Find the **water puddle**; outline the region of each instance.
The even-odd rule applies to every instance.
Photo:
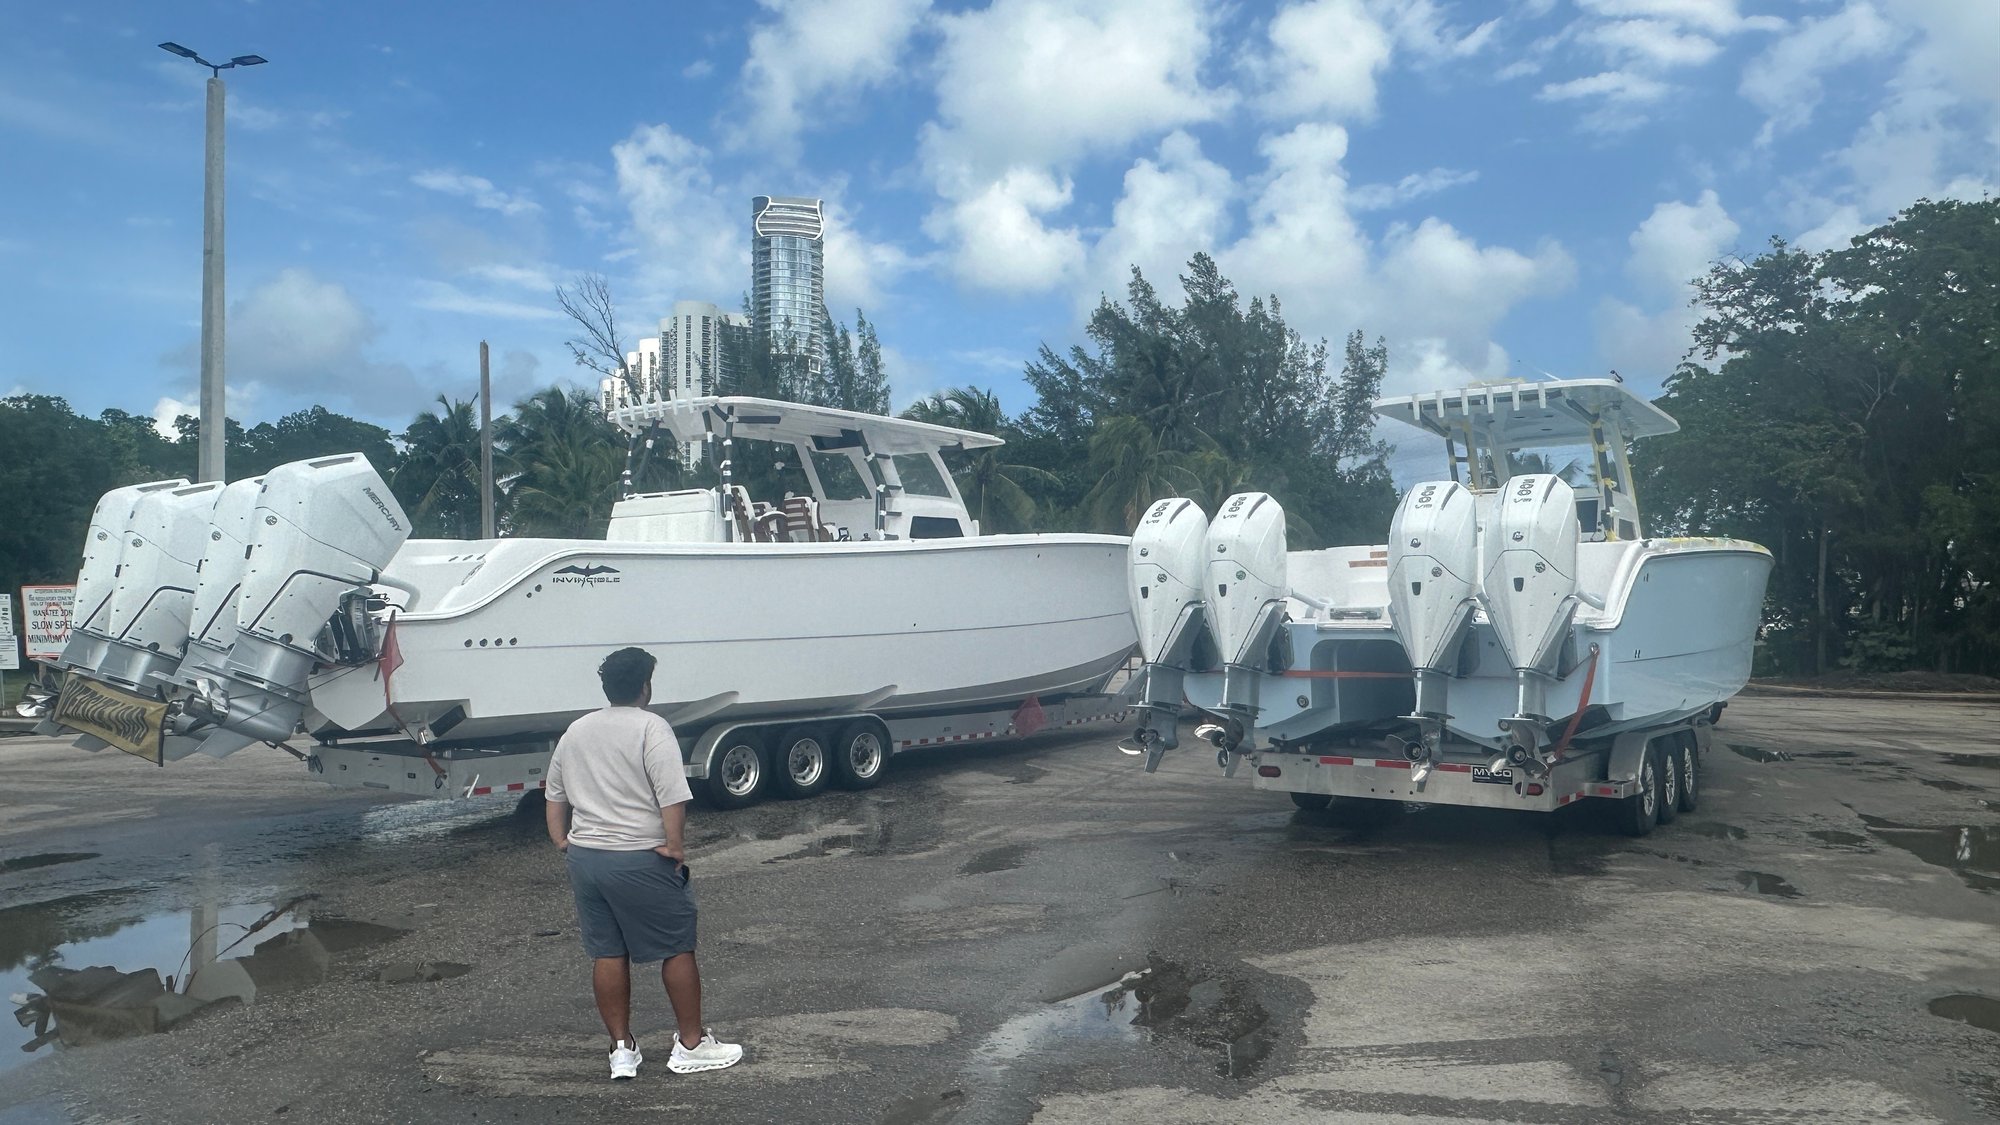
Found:
[[[1802,892],[1781,877],[1770,873],[1745,870],[1736,873],[1736,882],[1747,890],[1752,890],[1759,894],[1790,899],[1802,897]]]
[[[1932,1015],[1969,1024],[1989,1032],[2000,1034],[2000,1000],[1975,994],[1951,994],[1931,1000],[1927,1006]]]
[[[1767,763],[1792,760],[1792,755],[1784,751],[1771,750],[1756,746],[1729,744],[1729,749],[1739,755],[1754,762]]]
[[[1790,756],[1795,759],[1829,759],[1834,760],[1858,758],[1856,753],[1851,751],[1831,750],[1823,750],[1821,751],[1813,751],[1793,752]]]
[[[74,853],[45,853],[4,859],[0,859],[0,874],[5,874],[98,858],[99,853],[72,852]]]
[[[1866,835],[1836,830],[1816,830],[1806,833],[1812,838],[1828,845],[1845,848],[1867,848],[1870,842]]]
[[[1977,792],[1984,791],[1984,787],[1946,779],[1918,777],[1919,784],[1942,791],[1951,792]]]
[[[1698,821],[1686,825],[1685,830],[1695,835],[1719,839],[1742,840],[1747,839],[1747,831],[1740,827],[1716,822]]]
[[[1975,754],[1950,752],[1939,754],[1940,760],[1947,764],[1964,767],[1990,769],[2000,769],[2000,754]]]
[[[299,896],[277,903],[205,904],[194,909],[147,913],[119,911],[120,904],[141,889],[128,888],[0,910],[0,929],[9,935],[0,952],[0,992],[14,1001],[19,1051],[0,1053],[0,1071],[22,1063],[44,1048],[86,1046],[121,1038],[167,1031],[204,1011],[310,986],[326,978],[333,955],[400,936],[405,930],[344,919],[309,917],[311,896]]]
[[[1953,870],[1968,885],[1983,891],[2000,891],[2000,826],[1960,826],[1924,827],[1907,825],[1863,815],[1862,819],[1878,839],[1910,852],[1927,863]]]
[[[1199,970],[1149,954],[1146,968],[1128,974],[1107,987],[1096,988],[1008,1021],[988,1036],[975,1054],[984,1065],[995,1068],[1034,1052],[1052,1050],[1057,1040],[1141,1043],[1151,1036],[1171,1036],[1214,1051],[1216,1074],[1242,1078],[1255,1072],[1274,1046],[1267,1014],[1242,982],[1228,977],[1211,977]]]
[[[972,858],[957,873],[962,876],[979,875],[1020,868],[1033,849],[1028,844],[1012,844],[989,849]]]

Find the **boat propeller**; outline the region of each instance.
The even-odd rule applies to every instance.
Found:
[[[1131,756],[1143,756],[1145,760],[1145,769],[1147,773],[1155,772],[1169,744],[1158,729],[1140,727],[1130,735],[1120,740],[1117,745],[1120,751]]]

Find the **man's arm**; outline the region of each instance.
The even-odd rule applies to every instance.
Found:
[[[661,809],[666,844],[655,849],[657,853],[678,863],[685,864],[684,830],[686,815],[686,802],[681,802]]]
[[[567,835],[571,820],[571,805],[554,797],[546,797],[545,802],[545,815],[547,831],[550,839],[559,849],[567,850]]]

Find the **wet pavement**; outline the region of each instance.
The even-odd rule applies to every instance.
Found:
[[[0,1124],[106,1120],[650,1120],[671,1111],[716,1121],[941,1122],[1968,1122],[2000,1119],[2000,706],[1955,703],[1751,697],[1731,704],[1705,766],[1703,808],[1636,841],[1616,836],[1591,804],[1548,818],[1454,809],[1301,812],[1188,752],[1147,777],[1101,734],[900,757],[880,790],[693,815],[691,830],[708,1022],[749,1051],[733,1071],[676,1078],[656,1058],[635,1082],[610,1084],[561,867],[534,811],[494,802],[396,802],[327,788],[276,751],[155,767],[28,738],[1,740],[0,985],[28,1014],[0,1045]],[[672,1021],[657,987],[639,987],[634,1012],[642,1044],[663,1052]]]

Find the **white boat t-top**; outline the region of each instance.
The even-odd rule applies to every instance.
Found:
[[[1604,744],[1622,732],[1664,728],[1711,712],[1747,683],[1771,556],[1758,544],[1729,539],[1653,537],[1646,533],[1625,449],[1631,440],[1674,432],[1677,423],[1615,379],[1490,384],[1379,400],[1374,410],[1445,440],[1450,478],[1419,483],[1405,493],[1382,543],[1288,552],[1283,509],[1262,492],[1230,496],[1212,521],[1189,499],[1160,500],[1142,518],[1131,547],[1130,595],[1146,667],[1146,717],[1126,748],[1150,758],[1177,744],[1176,717],[1184,699],[1207,714],[1202,731],[1230,763],[1236,754],[1269,749],[1319,754],[1344,768],[1357,748],[1403,763],[1417,782],[1451,750],[1474,762],[1512,764],[1533,777],[1577,747]],[[1582,450],[1582,463],[1558,475],[1523,457],[1533,451]]]
[[[594,669],[611,650],[638,645],[658,658],[653,706],[686,733],[718,722],[791,716],[918,715],[1091,693],[1123,666],[1136,641],[1124,591],[1127,539],[1100,535],[985,535],[970,516],[940,452],[1000,444],[996,437],[906,420],[748,397],[638,398],[606,389],[605,414],[641,448],[662,442],[719,442],[717,485],[620,498],[603,541],[505,537],[472,541],[408,539],[411,522],[363,456],[349,455],[293,463],[226,487],[171,481],[111,492],[97,506],[78,589],[78,629],[60,664],[72,673],[51,722],[164,762],[198,751],[216,755],[305,732],[328,744],[388,739],[434,752],[543,743],[603,701]]]

